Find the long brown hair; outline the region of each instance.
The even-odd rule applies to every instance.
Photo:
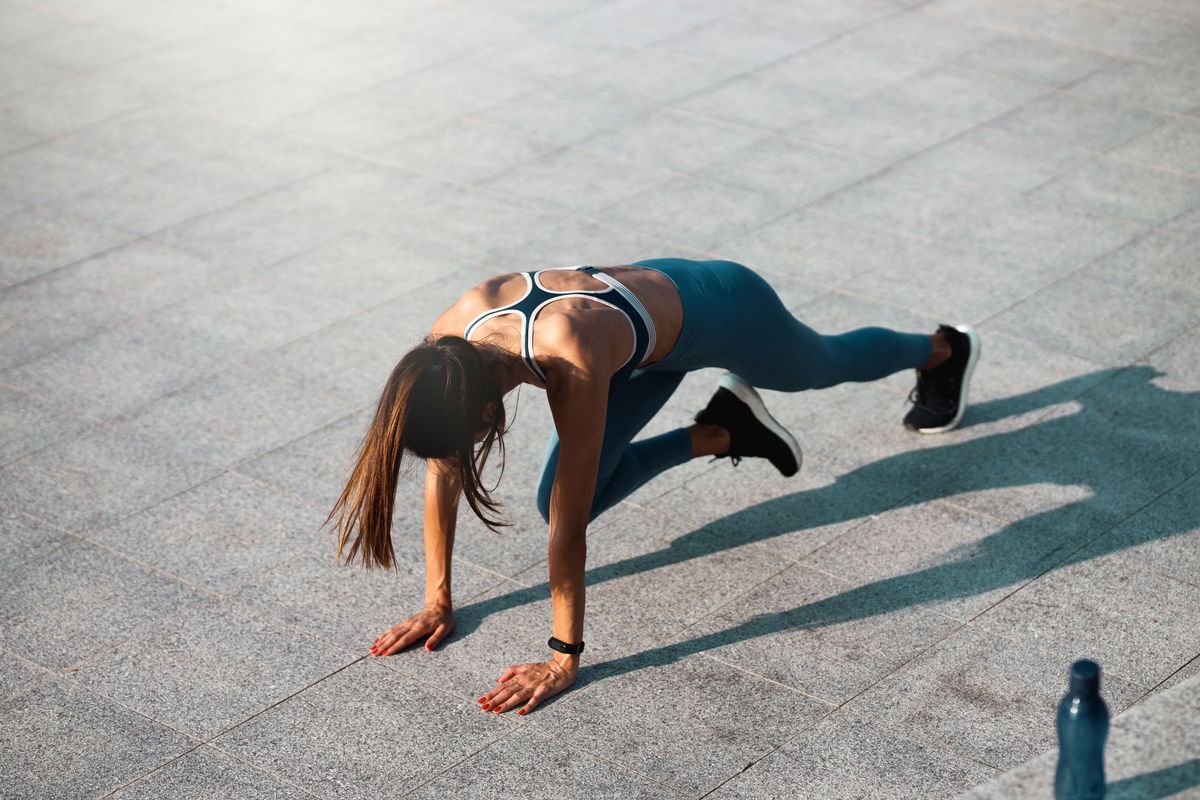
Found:
[[[503,435],[509,429],[496,369],[511,353],[487,341],[471,342],[457,335],[428,336],[402,357],[393,370],[379,398],[373,418],[357,450],[355,467],[322,528],[337,514],[338,560],[349,541],[348,564],[360,553],[364,567],[390,568],[395,562],[390,533],[400,466],[404,450],[420,458],[443,459],[457,470],[463,494],[474,513],[492,532],[511,523],[485,517],[482,508],[494,514],[500,508],[480,479],[494,443],[499,443],[502,476],[504,463]],[[476,450],[475,435],[487,423],[488,432]],[[485,423],[485,410],[490,402],[496,403],[490,420]]]

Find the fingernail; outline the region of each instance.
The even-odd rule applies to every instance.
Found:
[[[481,696],[478,700],[477,702],[482,703],[484,703],[486,699],[486,696]]]
[[[484,711],[487,711],[489,708],[489,704],[485,703],[482,707]]]
[[[518,712],[519,715],[525,715],[526,713],[526,709],[520,709]]]

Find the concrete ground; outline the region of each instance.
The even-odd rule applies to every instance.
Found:
[[[0,0],[0,796],[49,798],[704,797],[949,797],[984,785],[1054,747],[1053,712],[1072,660],[1091,656],[1104,667],[1104,694],[1117,720],[1200,675],[1200,11],[1192,0],[403,0],[189,0]],[[899,426],[913,374],[807,393],[762,393],[806,449],[803,472],[785,480],[764,461],[697,460],[656,477],[590,527],[585,651],[577,685],[525,717],[486,715],[474,703],[509,664],[548,658],[547,528],[534,507],[534,485],[551,422],[542,392],[522,388],[498,494],[511,527],[498,536],[461,513],[453,577],[458,630],[439,649],[370,658],[372,638],[417,609],[423,593],[419,462],[408,462],[394,520],[398,575],[336,564],[325,519],[390,368],[464,290],[489,274],[559,265],[615,264],[661,256],[736,259],[765,276],[800,320],[826,333],[873,325],[927,332],[943,320],[978,325],[985,343],[963,428],[943,436],[914,436]],[[1124,797],[1144,771],[1195,793],[1199,747],[1153,725],[1136,728],[1164,743],[1153,759],[1121,761]],[[713,390],[719,369],[691,372],[645,436],[686,424]]]

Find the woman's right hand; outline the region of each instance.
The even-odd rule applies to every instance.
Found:
[[[432,650],[454,630],[453,610],[448,606],[436,604],[426,604],[421,610],[404,621],[390,628],[377,638],[371,649],[372,654],[379,656],[386,656],[402,650],[410,644],[428,635],[425,646],[427,650]]]

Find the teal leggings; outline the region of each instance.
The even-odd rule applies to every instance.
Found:
[[[732,371],[757,388],[789,392],[823,388],[846,382],[873,381],[901,370],[917,368],[928,360],[932,349],[929,334],[903,333],[880,327],[866,327],[835,335],[821,335],[794,318],[766,280],[744,265],[724,260],[698,261],[676,258],[658,258],[633,263],[665,273],[678,287],[684,311],[682,330],[670,353],[662,361],[636,370],[610,386],[602,451],[590,520],[610,508],[659,473],[688,461],[693,456],[690,434],[682,428],[636,442],[631,441],[667,401],[688,371],[710,367]],[[560,444],[557,434],[552,433],[544,454],[537,495],[538,510],[549,523],[550,501]]]

